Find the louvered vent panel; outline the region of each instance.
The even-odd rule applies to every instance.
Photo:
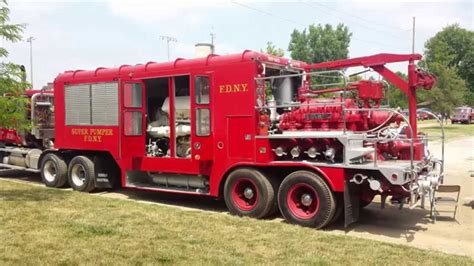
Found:
[[[90,84],[82,84],[80,85],[72,85],[64,87],[65,98],[66,120],[66,125],[90,125],[91,123],[90,95]]]
[[[118,124],[118,83],[100,83],[91,85],[92,101],[92,125],[117,126]]]

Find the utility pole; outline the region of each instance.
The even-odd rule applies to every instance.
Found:
[[[214,32],[212,32],[210,33],[211,39],[211,43],[214,47],[214,40],[216,36]]]
[[[169,62],[170,59],[170,42],[172,42],[176,43],[177,41],[177,39],[173,37],[169,36],[162,35],[161,34],[160,39],[166,41],[167,45],[167,58]]]
[[[30,70],[31,84],[32,89],[33,87],[33,52],[32,48],[33,40],[35,40],[35,38],[31,36],[25,40],[30,43]]]
[[[415,17],[413,17],[413,21],[412,36],[412,55],[415,51]]]
[[[214,53],[215,52],[214,39],[216,38],[216,34],[215,33],[211,31],[210,35],[211,37],[211,41],[212,49],[211,47],[212,51],[210,52]]]

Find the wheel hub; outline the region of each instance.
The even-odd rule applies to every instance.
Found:
[[[53,182],[56,178],[57,174],[57,170],[53,162],[51,161],[47,161],[44,167],[44,175],[45,179],[49,182]]]
[[[242,177],[235,182],[232,187],[232,199],[236,206],[242,210],[247,211],[252,210],[257,205],[259,197],[257,187],[255,183],[251,179],[244,177]]]
[[[311,195],[306,193],[301,196],[301,203],[305,206],[310,206],[313,201],[313,199]]]
[[[244,193],[244,197],[248,199],[252,199],[254,195],[254,192],[252,188],[248,187],[246,189],[245,187]]]
[[[73,182],[78,186],[82,186],[85,182],[86,176],[86,172],[83,166],[78,164],[77,164],[73,166],[71,175],[72,179]]]
[[[292,214],[300,219],[311,219],[318,214],[319,208],[319,197],[317,192],[315,188],[309,184],[303,182],[292,185],[288,191],[287,198],[288,209]]]

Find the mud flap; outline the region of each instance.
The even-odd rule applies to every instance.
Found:
[[[356,222],[359,220],[360,208],[360,191],[359,186],[353,183],[345,181],[344,190],[344,223],[345,229],[351,224]]]
[[[113,184],[112,184],[111,180],[113,177],[109,167],[107,167],[107,164],[97,156],[94,156],[93,160],[95,168],[95,177],[96,179],[95,188],[102,189],[108,189],[113,188]]]

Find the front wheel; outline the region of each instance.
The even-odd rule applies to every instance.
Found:
[[[95,167],[93,162],[88,157],[84,156],[75,156],[71,161],[69,165],[68,172],[68,180],[71,187],[75,190],[83,192],[90,192],[95,189]]]
[[[268,178],[259,171],[255,169],[245,168],[241,168],[235,170],[229,174],[224,186],[224,199],[230,213],[240,216],[248,216],[256,218],[262,218],[274,212],[277,208],[276,201],[276,194],[274,188]]]
[[[332,219],[336,211],[336,200],[334,195],[330,188],[321,177],[312,172],[306,171],[296,171],[287,176],[283,181],[280,186],[278,194],[278,202],[280,210],[285,219],[290,223],[308,227],[321,228],[327,225]]]

